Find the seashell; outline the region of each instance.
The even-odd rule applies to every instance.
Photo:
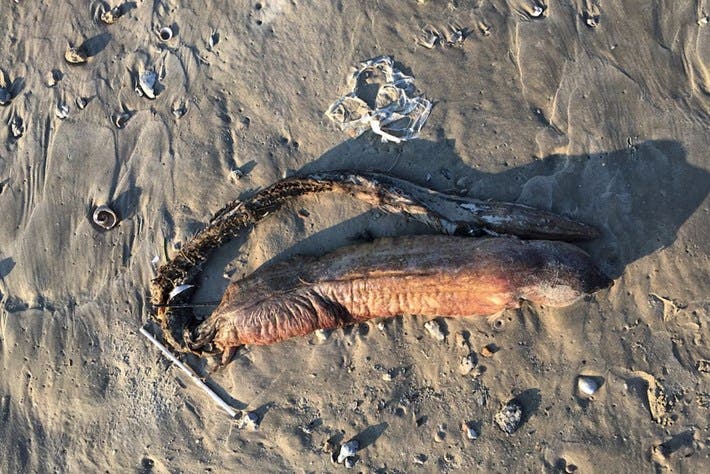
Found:
[[[114,117],[114,124],[115,124],[117,128],[121,129],[125,127],[128,121],[131,117],[131,114],[128,112],[123,112],[116,114]]]
[[[88,57],[86,53],[80,48],[69,47],[65,52],[64,56],[66,61],[70,64],[82,64],[87,62]]]
[[[522,423],[523,409],[521,405],[516,399],[511,400],[502,407],[500,411],[495,414],[494,419],[497,426],[503,431],[508,434],[512,434],[514,432],[520,427]]]
[[[354,457],[347,457],[344,462],[344,464],[345,468],[350,469],[354,467],[357,461]]]
[[[342,445],[339,452],[337,459],[337,463],[342,463],[348,458],[352,457],[356,453],[359,448],[359,443],[355,438]]]
[[[445,334],[444,334],[438,321],[436,320],[430,320],[423,325],[428,332],[430,336],[438,341],[443,341],[445,338]]]
[[[102,205],[97,207],[94,211],[92,216],[92,220],[96,225],[105,230],[109,230],[113,228],[118,223],[118,218],[115,212],[106,205]]]
[[[46,78],[46,83],[47,87],[53,87],[63,78],[63,74],[60,70],[56,69],[53,69],[47,73]]]
[[[260,420],[258,414],[254,412],[245,412],[239,420],[238,427],[241,429],[248,429],[254,432],[259,426]]]
[[[166,26],[161,28],[157,31],[157,34],[159,38],[162,42],[167,42],[173,38],[174,34],[172,28]]]
[[[595,28],[599,26],[600,20],[600,15],[585,11],[582,16],[584,21],[587,26],[591,28]]]
[[[539,18],[542,16],[546,9],[546,7],[536,3],[532,8],[532,11],[529,13],[531,17],[535,18]]]
[[[139,79],[138,86],[136,87],[136,91],[139,95],[144,96],[151,100],[156,98],[155,87],[157,80],[157,74],[153,71],[146,71],[139,75]]]
[[[8,122],[13,139],[18,139],[23,136],[24,132],[24,124],[22,119],[18,116],[13,116],[13,118]]]
[[[459,371],[462,375],[466,375],[470,373],[475,367],[476,363],[476,358],[475,353],[471,353],[462,357],[460,362]]]
[[[56,111],[55,109],[55,115],[61,120],[62,120],[68,117],[69,113],[69,108],[66,104],[62,103],[58,103]]]
[[[218,44],[220,40],[220,36],[218,32],[217,31],[213,31],[208,41],[208,49],[212,49],[213,48]]]
[[[466,438],[470,440],[474,440],[478,438],[478,434],[474,427],[470,423],[466,422],[462,422],[461,427],[462,433],[463,431],[466,437]]]
[[[10,92],[6,89],[2,87],[0,87],[0,105],[4,106],[9,104],[12,98],[12,96]]]
[[[584,396],[591,397],[599,388],[599,384],[595,378],[593,377],[584,376],[580,375],[577,381],[577,388],[580,394]]]
[[[105,24],[110,25],[114,24],[123,14],[123,10],[122,6],[117,6],[102,13],[100,17],[101,21]]]
[[[494,354],[500,350],[500,349],[494,342],[483,347],[480,352],[482,356],[488,358],[493,357]]]

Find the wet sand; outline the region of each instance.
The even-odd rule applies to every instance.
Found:
[[[98,21],[100,2],[1,3],[0,71],[11,100],[0,113],[0,472],[133,472],[318,472],[339,471],[322,446],[357,438],[357,472],[510,471],[645,472],[663,471],[698,472],[707,469],[710,409],[709,289],[710,91],[708,5],[685,1],[662,4],[579,1],[569,4],[523,1],[390,1],[362,2],[134,2],[113,26]],[[236,408],[259,414],[258,429],[240,428],[172,366],[137,331],[149,319],[148,286],[154,271],[151,260],[171,255],[226,202],[251,193],[291,173],[343,168],[383,171],[441,191],[528,204],[596,225],[603,235],[582,246],[616,282],[613,287],[565,309],[530,307],[504,313],[497,322],[482,318],[443,320],[444,341],[429,336],[423,317],[411,316],[245,350],[233,363],[212,375],[211,384]],[[217,301],[228,281],[294,254],[320,254],[367,237],[427,232],[401,216],[385,216],[356,201],[324,195],[300,200],[224,248],[207,264],[196,301]],[[370,133],[351,140],[322,117],[330,104],[344,93],[352,66],[386,53],[435,106],[418,140],[386,145]],[[492,421],[502,405],[514,398],[523,405],[524,424],[509,436]],[[419,44],[425,29],[450,30],[451,25],[468,33],[460,46],[427,48]],[[115,229],[101,232],[90,220],[95,205],[109,204],[121,218]],[[156,99],[137,95],[135,81],[147,69],[159,75]],[[577,376],[593,376],[602,384],[591,401],[577,395]],[[87,64],[67,65],[63,54],[71,43],[89,53]],[[460,360],[476,352],[476,368],[461,376]],[[167,24],[176,34],[165,44],[154,31]],[[470,422],[480,436],[470,441],[459,427]],[[479,352],[490,343],[500,348],[489,358]]]

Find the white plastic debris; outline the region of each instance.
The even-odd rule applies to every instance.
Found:
[[[335,101],[324,114],[350,136],[357,137],[369,129],[380,136],[383,142],[400,142],[416,138],[428,117],[432,106],[431,102],[421,95],[414,86],[414,78],[404,74],[394,67],[393,59],[388,56],[382,56],[363,62],[353,74],[348,83],[351,92]]]

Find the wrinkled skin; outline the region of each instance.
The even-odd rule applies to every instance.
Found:
[[[611,285],[612,281],[601,272],[581,249],[565,242],[538,240],[523,241],[513,238],[474,238],[425,235],[382,239],[370,243],[343,248],[319,258],[300,257],[263,267],[245,279],[230,284],[218,308],[188,335],[189,345],[196,351],[208,350],[222,352],[226,360],[236,347],[246,344],[264,345],[307,334],[319,329],[331,329],[376,318],[410,314],[451,317],[494,314],[505,309],[517,307],[523,299],[543,306],[559,307],[569,305],[586,295]]]

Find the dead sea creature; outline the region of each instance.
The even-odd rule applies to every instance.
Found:
[[[70,46],[65,52],[64,56],[67,63],[76,65],[86,63],[88,59],[87,53],[81,48],[77,48]]]
[[[94,224],[101,228],[105,230],[109,230],[113,228],[118,223],[118,218],[115,212],[107,206],[103,205],[97,207],[94,211],[92,215],[92,220]]]
[[[169,261],[161,266],[151,284],[151,301],[155,308],[154,317],[163,330],[164,339],[177,351],[190,352],[184,341],[183,329],[195,320],[190,312],[171,308],[187,301],[180,294],[171,301],[170,295],[174,288],[191,282],[198,273],[200,266],[209,256],[211,252],[276,211],[295,198],[313,193],[336,192],[347,194],[371,204],[387,212],[403,213],[428,225],[440,233],[464,235],[496,235],[505,234],[550,240],[582,240],[595,238],[598,234],[594,228],[551,213],[519,204],[485,201],[444,194],[383,174],[333,171],[299,177],[286,178],[261,191],[248,200],[231,202],[218,212],[204,229],[197,233],[193,239],[181,247],[178,253]],[[413,312],[422,313],[422,307]]]
[[[595,267],[588,255],[572,244],[550,241],[524,241],[513,238],[480,238],[425,235],[375,240],[371,243],[347,247],[316,259],[300,257],[263,267],[248,277],[230,284],[219,306],[209,317],[186,336],[190,348],[197,352],[216,352],[224,354],[223,363],[227,362],[235,349],[244,344],[265,345],[308,334],[318,329],[332,329],[377,318],[409,314],[451,317],[494,314],[506,309],[518,307],[522,300],[553,307],[567,306],[585,295],[609,286],[611,281]]]

